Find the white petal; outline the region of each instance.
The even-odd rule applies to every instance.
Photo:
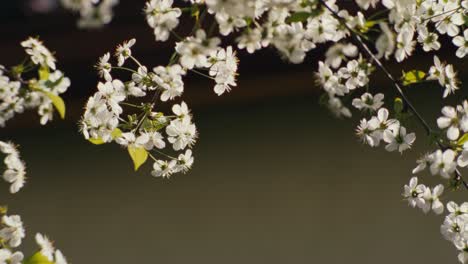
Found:
[[[448,139],[453,140],[457,140],[459,136],[459,131],[458,127],[450,126],[447,132],[447,135]]]
[[[449,127],[451,123],[451,118],[445,117],[441,117],[437,119],[437,123],[439,128],[443,129]]]

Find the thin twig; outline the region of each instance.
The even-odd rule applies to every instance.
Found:
[[[460,7],[462,6],[458,7],[454,9],[449,10],[435,15],[428,17],[423,19],[422,22],[433,19],[434,18],[444,15],[445,15],[450,13],[455,13],[463,7]],[[451,15],[453,14],[449,14]]]

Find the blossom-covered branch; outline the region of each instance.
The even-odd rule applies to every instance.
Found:
[[[345,20],[339,16],[339,14],[332,9],[323,1],[323,0],[319,0],[334,16],[336,18],[347,28],[352,36],[356,41],[361,48],[370,58],[385,74],[388,78],[393,84],[399,94],[404,102],[412,113],[416,116],[418,120],[422,125],[429,137],[433,134],[433,130],[422,116],[413,105],[403,91],[399,81],[397,81],[376,55],[372,52],[368,45],[362,40],[361,36],[348,26]],[[468,184],[462,177],[460,172],[455,168],[455,180],[462,183],[467,190],[468,188]],[[437,145],[442,149],[446,149],[447,147],[443,145],[440,141],[436,141]],[[432,49],[427,47],[427,43],[425,43],[423,47],[424,51],[428,51]],[[440,60],[435,56],[435,63],[441,67]],[[444,97],[448,95],[450,89],[446,89],[444,93]],[[457,39],[461,37],[457,36],[454,40],[454,43],[461,42]],[[440,48],[440,44],[438,43],[432,46],[435,48]],[[460,48],[457,52],[457,56],[464,55],[460,53]],[[441,85],[444,85],[444,81],[440,81],[440,77],[436,77],[438,78]],[[449,67],[450,71],[453,72],[453,68]],[[441,69],[442,73],[445,69]],[[436,75],[441,76],[446,77],[443,75]],[[421,29],[425,32],[425,29]]]
[[[56,69],[56,60],[52,53],[36,38],[31,38],[21,43],[28,56],[22,63],[9,68],[0,65],[0,126],[4,127],[6,122],[14,117],[16,113],[21,113],[26,109],[37,108],[40,116],[40,123],[44,125],[53,118],[54,106],[63,119],[65,112],[65,105],[59,95],[65,92],[70,85],[70,80],[60,71]],[[8,214],[7,206],[0,206],[0,264],[67,264],[66,259],[60,250],[54,248],[53,243],[45,236],[39,233],[35,234],[35,239],[40,249],[27,258],[18,249],[27,235],[20,215],[14,214]],[[0,141],[0,152],[4,157],[5,170],[2,175],[4,180],[10,184],[10,193],[16,194],[24,187],[26,180],[26,166],[16,146],[10,142]]]
[[[456,107],[445,106],[435,128],[431,127],[406,94],[406,88],[421,83],[430,83],[440,86],[442,99],[454,94],[462,87],[454,66],[439,59],[437,53],[446,39],[457,58],[464,59],[468,51],[468,0],[356,0],[357,11],[341,9],[336,0],[188,0],[177,7],[172,0],[149,0],[143,10],[147,23],[153,30],[156,42],[175,39],[174,52],[167,65],[157,66],[151,71],[132,55],[131,48],[135,41],[131,40],[119,46],[115,54],[117,63],[109,63],[110,54],[103,55],[97,68],[104,81],[98,84],[98,92],[89,100],[82,121],[82,132],[87,139],[96,144],[115,142],[126,147],[137,170],[150,156],[154,161],[152,175],[167,177],[173,173],[187,170],[193,163],[191,148],[198,134],[187,106],[184,102],[172,104],[172,113],[166,114],[159,112],[160,104],[170,102],[181,96],[185,87],[184,79],[187,74],[194,74],[213,80],[215,93],[221,96],[236,86],[237,66],[236,48],[251,53],[269,47],[277,50],[281,57],[291,63],[302,63],[309,52],[319,46],[326,46],[325,58],[318,62],[317,80],[325,92],[321,100],[338,117],[350,117],[353,113],[348,104],[363,115],[355,132],[362,142],[372,147],[384,145],[387,151],[404,153],[413,147],[417,134],[408,130],[408,124],[414,120],[421,123],[432,143],[433,150],[419,159],[413,173],[419,173],[428,168],[431,175],[440,175],[443,183],[432,188],[419,183],[414,176],[405,187],[403,195],[411,206],[420,208],[426,213],[432,211],[441,215],[445,208],[450,212],[443,226],[451,225],[454,220],[460,226],[468,221],[462,208],[451,202],[445,205],[441,198],[444,189],[458,190],[460,185],[468,186],[461,176],[461,168],[468,166],[468,104],[466,100]],[[433,55],[434,64],[426,69],[405,69],[400,79],[384,65],[389,60],[400,62],[410,59],[418,48]],[[390,84],[396,89],[397,97],[389,98],[389,94],[377,93],[372,84],[372,77],[377,68],[384,72]],[[449,237],[459,251],[459,260],[464,263],[468,262],[467,229],[460,228],[460,235],[446,236],[447,230],[443,228],[444,237]],[[185,36],[176,30],[182,18],[192,20],[194,28]],[[124,80],[116,79],[111,73],[118,70],[128,72],[130,77]],[[234,39],[234,44],[222,47],[226,39]],[[170,151],[166,149],[167,142],[173,145]]]

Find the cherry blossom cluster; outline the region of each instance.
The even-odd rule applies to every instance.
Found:
[[[418,166],[413,171],[414,174],[422,171],[428,168],[432,175],[439,175],[446,179],[452,178],[454,173],[457,169],[457,167],[463,168],[468,165],[468,134],[460,135],[464,133],[468,132],[468,101],[465,100],[462,105],[458,105],[456,108],[449,106],[442,107],[442,116],[437,119],[437,124],[444,136],[440,136],[438,140],[441,145],[449,146],[445,149],[437,149],[432,153],[423,155],[417,162]]]
[[[455,55],[463,59],[467,53],[468,33],[466,26],[468,0],[425,0],[421,1],[401,0],[356,0],[357,5],[363,10],[351,14],[348,10],[341,10],[334,0],[279,1],[275,0],[219,0],[192,1],[189,7],[176,7],[172,0],[150,0],[144,10],[148,24],[154,31],[156,41],[167,41],[173,35],[178,41],[175,48],[179,63],[184,70],[192,71],[205,76],[215,76],[216,83],[215,92],[221,94],[235,84],[235,73],[237,69],[237,61],[218,69],[209,69],[207,75],[198,71],[210,68],[210,61],[221,42],[220,37],[231,36],[237,44],[237,48],[252,53],[263,48],[274,47],[283,58],[293,63],[302,63],[307,53],[321,44],[328,47],[323,61],[318,62],[318,81],[326,93],[322,100],[337,117],[350,117],[353,111],[346,105],[347,101],[366,117],[362,118],[356,132],[363,142],[375,148],[383,141],[386,150],[402,152],[411,148],[416,138],[415,133],[408,133],[405,125],[414,118],[422,122],[431,137],[434,133],[433,129],[428,126],[405,95],[402,87],[428,82],[437,83],[444,89],[443,97],[453,94],[461,87],[454,67],[434,56],[434,65],[427,71],[414,70],[403,73],[401,79],[394,78],[383,65],[381,59],[403,61],[412,56],[419,46],[423,52],[435,52],[442,47],[441,38],[449,38],[456,50]],[[456,168],[468,165],[468,152],[465,148],[467,138],[461,135],[467,131],[464,106],[455,108],[445,107],[442,111],[444,116],[438,119],[438,128],[447,133],[446,139],[436,133],[436,150],[420,159],[414,174],[428,167],[432,175],[440,175],[451,182],[454,189],[464,182]],[[405,188],[404,197],[409,200],[411,206],[420,208],[425,212],[432,210],[439,215],[443,212],[444,206],[439,198],[443,191],[443,184],[430,188],[418,183],[414,177]],[[393,109],[384,107],[384,94],[371,92],[370,77],[378,67],[383,71],[401,95],[393,100]],[[175,31],[184,12],[194,18],[196,27],[188,37],[180,37]],[[213,16],[215,22],[208,31],[204,28],[203,19],[207,14]],[[378,8],[386,10],[366,17],[370,10]],[[230,50],[225,54],[221,54],[220,59],[235,51]]]
[[[24,162],[20,158],[19,152],[14,144],[10,142],[6,142],[0,141],[0,152],[5,155],[4,162],[6,169],[3,173],[3,178],[6,182],[10,183],[10,193],[16,193],[24,186],[26,178],[26,171]]]
[[[405,88],[413,85],[436,84],[443,89],[442,97],[446,98],[461,88],[461,84],[453,65],[441,61],[438,56],[434,54],[434,63],[428,71],[414,70],[403,72],[402,78],[396,78],[385,67],[382,60],[393,60],[400,62],[411,57],[418,48],[425,52],[436,52],[442,47],[441,38],[448,38],[453,45],[457,57],[463,59],[467,51],[468,36],[466,20],[468,12],[468,1],[452,0],[428,0],[424,1],[396,0],[355,0],[362,10],[375,9],[387,9],[387,12],[379,12],[366,18],[364,14],[358,11],[354,16],[339,8],[334,1],[317,1],[323,4],[318,16],[329,14],[339,24],[334,26],[343,32],[338,32],[340,42],[330,39],[325,40],[332,42],[325,53],[325,60],[319,62],[317,75],[319,83],[326,93],[323,100],[337,117],[351,117],[352,111],[344,102],[348,102],[366,117],[361,119],[356,131],[357,136],[366,144],[375,148],[384,140],[386,150],[403,152],[411,147],[416,137],[415,133],[407,133],[405,125],[414,119],[422,124],[436,147],[434,151],[425,155],[417,161],[418,166],[412,172],[418,173],[428,168],[431,175],[439,175],[448,182],[450,188],[457,189],[461,186],[468,187],[459,170],[468,165],[468,104],[465,100],[462,105],[455,107],[446,106],[442,110],[442,117],[437,119],[437,129],[430,127],[406,96]],[[419,207],[426,213],[431,210],[440,215],[444,209],[444,203],[439,199],[444,189],[444,185],[440,184],[432,188],[419,184],[417,178],[413,177],[408,185],[404,186],[404,196],[412,207]],[[375,69],[381,69],[400,96],[393,99],[393,109],[384,107],[384,94],[370,92],[371,83],[370,78]],[[460,251],[459,260],[463,263],[468,263],[468,251],[464,239],[451,240]],[[321,24],[324,28],[329,24]]]
[[[444,205],[439,198],[443,193],[444,189],[444,185],[440,184],[431,189],[430,187],[427,187],[423,184],[418,184],[418,178],[413,176],[410,180],[409,184],[404,186],[404,190],[403,195],[406,200],[411,207],[417,207],[423,210],[424,214],[432,211],[437,214],[442,214],[444,210]]]
[[[218,96],[230,91],[232,87],[236,86],[236,79],[238,67],[238,60],[235,52],[231,46],[230,46],[225,49],[219,47],[220,39],[216,38],[207,38],[205,31],[201,29],[196,31],[196,35],[188,37],[180,42],[176,43],[175,50],[180,58],[179,63],[183,68],[213,80],[215,82],[214,91]],[[199,72],[199,70],[205,70],[208,74]]]
[[[224,37],[239,32],[235,39],[239,49],[245,49],[250,53],[269,46],[275,47],[283,57],[294,63],[301,63],[308,51],[323,43],[330,42],[336,43],[328,49],[326,63],[320,63],[319,68],[322,84],[329,94],[328,103],[333,112],[340,116],[351,116],[350,112],[335,95],[341,96],[358,87],[366,86],[372,68],[361,63],[365,59],[351,60],[346,66],[334,72],[329,67],[338,68],[342,60],[347,60],[358,55],[358,49],[350,43],[339,43],[351,34],[357,34],[363,38],[372,31],[381,31],[375,42],[376,57],[389,59],[392,54],[399,62],[412,55],[417,42],[426,52],[440,49],[441,45],[438,41],[438,35],[447,35],[453,38],[453,43],[457,48],[457,56],[463,57],[466,52],[466,29],[463,33],[464,15],[466,11],[466,1],[452,0],[430,0],[417,2],[408,0],[390,0],[382,1],[382,8],[388,9],[388,16],[375,19],[367,19],[361,11],[354,16],[345,10],[340,10],[334,1],[319,1],[315,0],[301,1],[252,0],[234,1],[218,1],[214,0],[202,1],[190,1],[193,5],[189,8],[174,7],[172,0],[152,0],[147,2],[145,9],[147,22],[153,28],[157,41],[166,41],[175,30],[184,11],[196,16],[204,14],[201,7],[205,4],[207,13],[212,14],[218,26],[219,33]],[[378,6],[379,0],[357,0],[357,4],[364,10]],[[442,80],[442,75],[439,82],[444,82],[445,96],[457,89],[457,83],[450,80]],[[204,41],[206,33],[197,32],[196,36],[187,38]],[[215,38],[205,44],[206,52],[216,43]],[[200,57],[202,63],[204,59],[197,49],[192,58]],[[454,72],[447,68],[447,77]],[[329,8],[323,8],[322,3],[326,3]],[[437,77],[431,74],[430,78]]]
[[[22,113],[25,109],[38,108],[38,112],[41,117],[40,123],[44,125],[53,118],[54,106],[63,119],[65,112],[65,105],[59,95],[65,92],[70,85],[70,81],[61,71],[56,70],[55,57],[37,38],[30,38],[21,43],[28,56],[21,64],[8,68],[0,66],[0,126],[5,126],[5,122],[13,117],[17,113]],[[36,234],[36,241],[39,246],[39,250],[28,258],[18,249],[26,235],[20,215],[7,215],[7,208],[0,205],[0,264],[66,264],[67,262],[60,250],[55,250],[50,240],[41,234]],[[10,193],[15,194],[23,188],[26,180],[26,168],[15,145],[10,142],[0,141],[0,151],[4,157],[5,170],[1,176],[10,186]]]
[[[132,56],[131,47],[136,43],[133,39],[118,46],[115,53],[116,63],[114,67],[109,61],[110,57],[109,52],[99,59],[97,68],[104,81],[98,83],[98,90],[88,101],[81,123],[81,127],[84,137],[93,143],[98,144],[114,142],[127,148],[137,170],[149,157],[154,160],[152,175],[156,177],[168,177],[175,173],[188,171],[193,164],[192,149],[197,137],[197,130],[192,121],[190,110],[185,102],[172,104],[172,113],[166,114],[155,110],[163,107],[158,101],[162,103],[173,100],[181,96],[184,90],[184,84],[182,77],[186,74],[186,70],[178,64],[173,63],[167,66],[159,66],[150,71]],[[130,73],[129,80],[123,81],[113,78],[112,73],[115,69]],[[132,99],[149,97],[151,101],[147,103],[134,104],[129,101]]]
[[[62,5],[64,8],[80,15],[77,24],[79,28],[99,28],[111,22],[113,15],[113,9],[119,2],[119,0],[61,0]]]
[[[340,30],[338,21],[327,11],[320,14],[315,11],[319,2],[314,0],[304,1],[288,1],[266,0],[237,0],[219,1],[215,0],[201,1],[189,1],[193,4],[188,8],[173,7],[173,0],[149,0],[145,8],[146,19],[149,25],[153,28],[157,41],[166,41],[176,28],[179,23],[179,19],[184,11],[198,18],[208,13],[214,16],[220,34],[224,37],[237,33],[236,41],[238,49],[245,49],[250,53],[270,46],[276,48],[283,57],[294,63],[301,63],[304,59],[307,52],[315,48],[316,43],[322,43],[326,41],[338,41],[345,36],[347,30]],[[295,12],[310,13],[311,17],[306,23],[298,22],[287,23],[289,19]],[[199,40],[203,39],[205,34],[198,31],[195,38]]]
[[[385,108],[380,108],[377,113],[377,115],[368,120],[364,118],[360,122],[360,124],[356,130],[356,133],[363,142],[373,147],[378,147],[382,139],[386,144],[385,149],[390,152],[398,150],[401,153],[411,147],[416,138],[415,133],[407,133],[405,127],[401,125],[397,119],[389,119],[389,111]],[[362,99],[355,99],[354,104],[360,101],[357,101]],[[365,99],[372,98],[369,95]],[[367,95],[368,94],[364,94],[363,97]],[[377,94],[376,96],[383,94]]]
[[[167,41],[170,35],[170,31],[177,27],[179,23],[179,18],[182,12],[180,8],[176,8],[172,7],[173,3],[173,0],[152,0],[148,2],[147,1],[144,11],[146,15],[146,19],[149,26],[154,29],[154,34],[156,38],[156,41]]]
[[[29,57],[23,63],[9,68],[0,65],[0,126],[4,127],[6,122],[15,116],[15,114],[24,112],[25,109],[36,109],[41,118],[39,122],[43,125],[53,119],[54,109],[55,107],[63,119],[65,111],[63,102],[59,95],[65,92],[70,85],[70,81],[60,70],[56,70],[56,60],[52,53],[36,38],[29,38],[21,43]]]
[[[461,134],[468,132],[468,101],[464,100],[462,105],[459,105],[455,108],[450,106],[446,106],[442,108],[442,116],[437,119],[437,123],[439,128],[446,131],[446,136],[448,140],[454,141],[458,140]]]
[[[26,235],[26,232],[20,215],[7,215],[7,209],[2,206],[0,214],[1,219],[0,224],[0,263],[17,264],[32,264],[36,263],[49,264],[67,264],[67,260],[59,249],[55,249],[54,245],[47,237],[39,233],[35,234],[35,240],[39,248],[39,250],[28,258],[25,258],[24,254],[16,248],[21,246],[22,242]]]
[[[333,113],[338,117],[350,117],[351,113],[349,109],[341,103],[340,97],[348,95],[358,88],[362,88],[367,86],[369,82],[368,76],[373,72],[373,66],[361,57],[357,60],[349,60],[344,67],[341,67],[335,71],[331,68],[338,68],[340,65],[347,57],[341,58],[346,54],[353,56],[357,54],[342,51],[346,49],[356,50],[357,48],[351,45],[343,46],[338,46],[334,45],[327,53],[327,58],[326,62],[320,61],[318,67],[318,79],[320,84],[327,93],[328,99],[328,106]],[[375,111],[381,106],[380,102],[383,98],[376,97],[376,105],[367,105],[374,101],[372,95],[367,92],[361,100],[363,102],[353,101],[354,106],[359,109]]]
[[[462,30],[465,24],[464,15],[465,17],[468,7],[468,2],[465,0],[426,0],[422,1],[398,0],[382,0],[383,6],[389,9],[388,22],[393,26],[393,30],[384,24],[379,24],[383,32],[378,43],[376,43],[376,48],[382,56],[384,53],[387,58],[393,53],[396,60],[400,62],[413,54],[417,42],[425,52],[436,51],[442,47],[439,41],[439,36],[446,35],[452,39],[453,44],[459,48],[455,54],[462,59],[466,53],[466,44],[468,32]],[[364,9],[368,9],[370,5],[375,6],[379,1],[358,1],[356,2]]]
[[[460,205],[452,201],[449,201],[446,206],[449,213],[445,218],[442,225],[440,229],[445,239],[453,243],[455,247],[459,250],[458,258],[461,263],[466,263],[468,260],[468,203],[465,202]]]
[[[444,98],[451,94],[455,93],[455,91],[459,89],[460,82],[458,80],[456,71],[454,69],[453,65],[444,63],[440,61],[440,59],[436,56],[434,56],[434,65],[430,67],[428,74],[426,79],[429,80],[438,81],[439,85],[445,89],[443,93]]]

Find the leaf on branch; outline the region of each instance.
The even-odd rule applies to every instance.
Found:
[[[366,33],[379,22],[375,21],[372,21],[372,20],[370,21],[366,21],[366,23],[361,27],[359,29],[361,33]]]
[[[137,147],[130,145],[128,146],[128,150],[130,157],[131,157],[134,164],[134,168],[136,172],[142,164],[143,165],[146,161],[148,157],[148,153],[145,149],[141,147]]]
[[[458,139],[457,144],[457,145],[461,146],[465,144],[467,141],[468,143],[468,133],[466,133]]]
[[[93,144],[98,145],[100,145],[105,143],[107,142],[105,142],[100,138],[90,138],[87,140]]]
[[[378,21],[369,20],[371,21],[366,21],[365,26],[365,28],[369,29],[373,27],[378,24]]]
[[[52,262],[40,252],[36,252],[35,254],[28,258],[22,263],[24,264],[55,264]]]
[[[39,79],[42,80],[48,80],[50,75],[50,71],[48,67],[46,66],[41,66],[38,71]]]
[[[52,102],[52,103],[56,109],[62,119],[64,119],[66,110],[65,104],[62,98],[59,96],[47,91],[43,91],[46,95]]]
[[[421,81],[425,79],[426,73],[422,71],[416,70],[412,70],[410,71],[405,73],[403,70],[402,82],[404,86],[420,82]]]
[[[22,74],[24,70],[24,67],[21,63],[20,65],[14,66],[11,68],[12,73],[15,75],[20,75]]]
[[[52,103],[58,112],[61,118],[64,119],[66,110],[65,104],[62,98],[59,96],[49,91],[45,90],[38,86],[37,82],[30,82],[29,85],[30,89],[44,93],[52,102]]]
[[[111,134],[113,140],[114,139],[121,137],[122,133],[122,132],[119,128],[115,128]]]

